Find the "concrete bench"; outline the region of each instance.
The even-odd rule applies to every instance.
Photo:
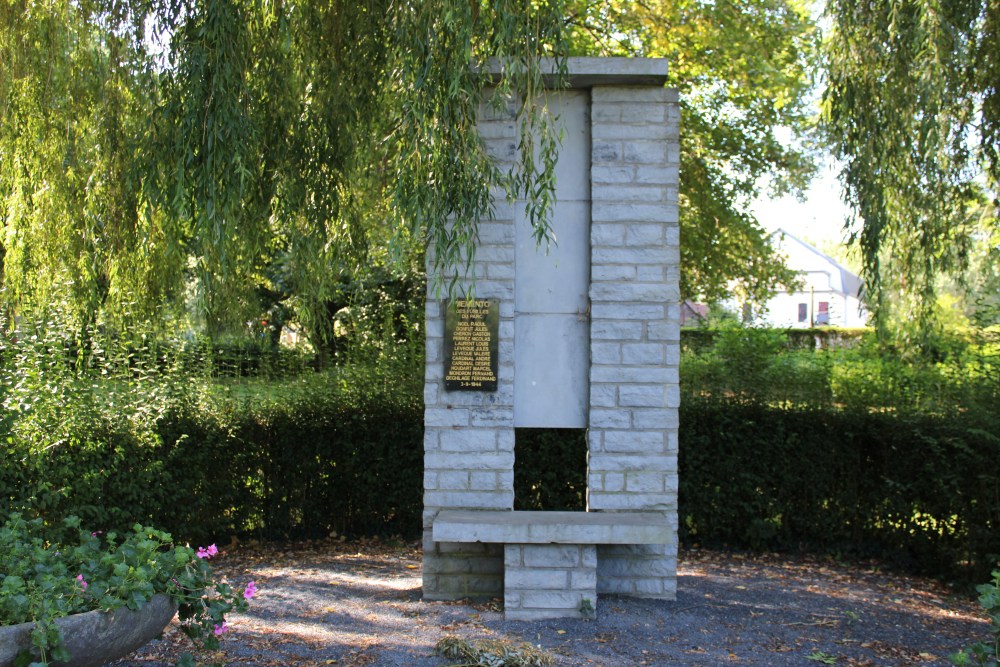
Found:
[[[665,515],[653,512],[578,512],[447,510],[439,513],[433,523],[432,534],[435,542],[473,542],[504,544],[504,605],[506,618],[513,620],[535,620],[549,618],[587,618],[596,614],[597,596],[597,544],[629,545],[666,544],[672,542],[672,530]]]

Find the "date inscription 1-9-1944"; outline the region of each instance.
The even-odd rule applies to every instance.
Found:
[[[497,391],[499,310],[497,299],[476,299],[471,300],[456,300],[449,302],[446,309],[444,342],[445,390],[474,391]]]

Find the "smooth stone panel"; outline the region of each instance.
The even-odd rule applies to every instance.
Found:
[[[552,229],[557,239],[546,248],[544,243],[539,246],[533,236],[530,225],[522,211],[516,215],[516,234],[514,295],[515,316],[526,313],[585,313],[588,305],[590,282],[590,203],[580,201],[558,201],[553,210]]]
[[[587,428],[588,419],[590,350],[589,345],[589,323],[584,316],[552,314],[522,314],[515,319],[514,382],[514,427]]]
[[[504,511],[457,511],[441,511],[433,523],[433,540],[440,542],[474,542],[516,544],[666,544],[672,542],[672,531],[668,518],[662,514],[654,512],[568,512]]]

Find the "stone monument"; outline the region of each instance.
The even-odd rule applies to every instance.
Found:
[[[552,221],[556,245],[538,248],[521,204],[509,205],[500,192],[495,219],[481,222],[473,272],[475,300],[447,300],[428,293],[425,394],[424,557],[423,594],[432,600],[503,595],[507,618],[587,617],[597,612],[597,595],[603,592],[668,599],[676,596],[676,577],[679,321],[679,241],[678,218],[679,116],[677,91],[665,88],[667,65],[662,59],[570,58],[568,89],[549,92],[564,133],[556,170],[556,199]],[[587,428],[587,512],[514,512],[515,427]],[[479,127],[491,154],[510,165],[517,154],[517,130],[513,114],[486,112]]]

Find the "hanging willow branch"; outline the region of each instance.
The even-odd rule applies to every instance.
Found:
[[[295,296],[302,314],[323,320],[322,306],[342,275],[375,265],[421,265],[424,247],[432,247],[436,272],[450,270],[473,254],[477,221],[489,215],[497,192],[524,198],[541,237],[546,233],[556,146],[543,99],[541,57],[554,57],[559,69],[564,54],[561,0],[526,3],[515,0],[301,0],[0,0],[0,213],[4,227],[4,281],[10,301],[22,305],[58,298],[73,304],[81,320],[155,311],[170,303],[178,314],[191,307],[209,331],[238,326],[256,308],[254,289],[264,284]],[[503,174],[484,150],[475,123],[487,89],[473,70],[490,57],[504,63],[497,88],[518,99],[522,137],[541,137],[542,160],[522,151],[520,168]]]

